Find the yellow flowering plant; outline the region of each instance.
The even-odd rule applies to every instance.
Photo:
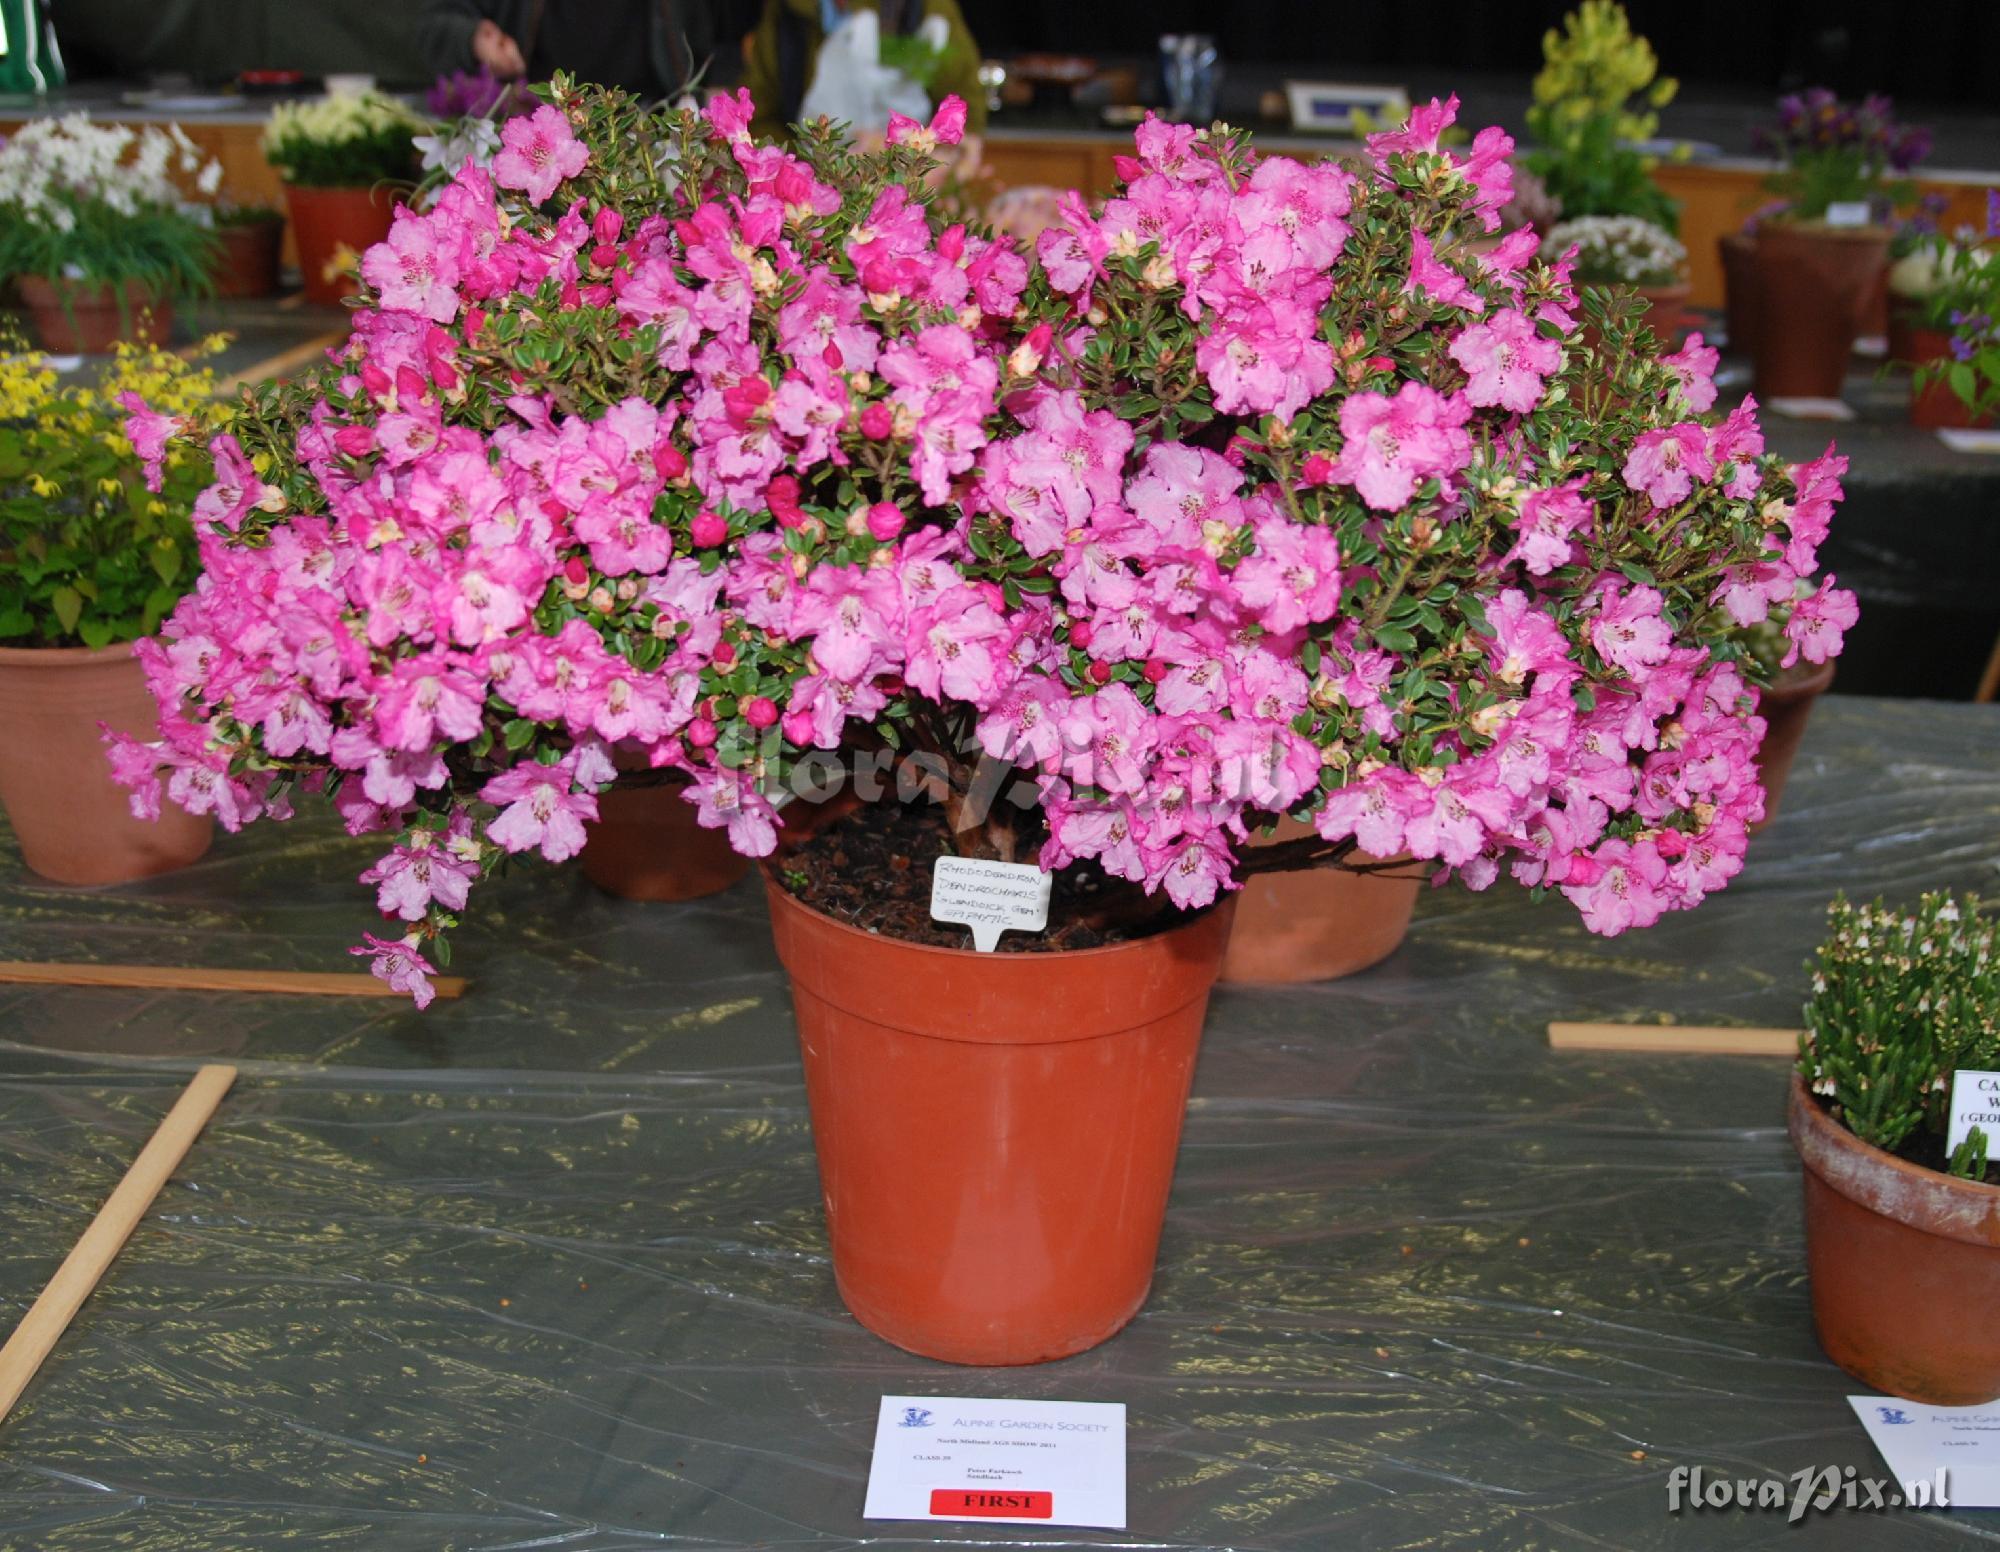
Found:
[[[0,645],[23,647],[104,646],[148,635],[197,578],[197,548],[190,512],[212,477],[206,444],[232,414],[211,368],[200,363],[225,348],[220,335],[201,341],[185,359],[172,351],[122,344],[96,381],[63,381],[44,356],[0,342],[0,588]],[[157,427],[176,426],[157,476],[151,477],[127,431],[133,404],[143,402]]]
[[[1677,207],[1649,176],[1650,163],[1632,144],[1652,138],[1658,127],[1658,110],[1674,98],[1678,82],[1658,75],[1658,61],[1648,40],[1632,32],[1625,10],[1616,0],[1582,0],[1580,7],[1544,35],[1544,66],[1534,81],[1528,123],[1537,145],[1522,159],[1541,179],[1567,219],[1589,216],[1638,216],[1674,233],[1677,229]]]

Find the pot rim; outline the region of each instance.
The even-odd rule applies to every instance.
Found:
[[[2000,1185],[1962,1180],[1897,1157],[1859,1138],[1827,1113],[1808,1092],[1803,1074],[1792,1068],[1786,1127],[1803,1166],[1839,1195],[1875,1213],[1917,1231],[1978,1246],[2000,1249]]]
[[[766,885],[767,896],[860,941],[872,944],[891,944],[901,950],[968,961],[990,962],[998,956],[976,950],[917,943],[887,934],[870,932],[847,923],[803,902],[778,878],[779,864],[768,857],[759,861]],[[1143,937],[1086,949],[1057,950],[1047,956],[1070,962],[1130,952],[1205,925],[1213,914],[1229,909],[1235,895],[1229,894],[1202,910],[1183,913],[1183,919],[1170,927]],[[1038,953],[1008,957],[1029,960],[1045,956]]]
[[[1759,227],[1758,233],[1751,237],[1753,244],[1765,235],[1783,236],[1788,235],[1811,238],[1826,238],[1838,241],[1866,241],[1887,243],[1894,238],[1893,228],[1883,225],[1835,226],[1820,218],[1795,221],[1773,221]]]
[[[1787,683],[1781,681],[1759,689],[1759,712],[1767,705],[1790,703],[1815,697],[1826,692],[1835,679],[1837,660],[1829,659],[1810,674]]]
[[[83,668],[134,656],[134,641],[111,643],[103,648],[77,647],[14,647],[0,646],[0,666],[31,666],[47,668]]]
[[[17,287],[22,288],[25,297],[28,288],[38,287],[55,296],[74,294],[110,296],[121,292],[170,305],[172,298],[158,291],[146,280],[136,277],[129,277],[119,282],[74,277],[22,274],[14,277]]]

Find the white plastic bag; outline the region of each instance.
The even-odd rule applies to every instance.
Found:
[[[809,122],[823,115],[864,132],[884,130],[893,111],[923,122],[932,110],[925,88],[906,74],[881,63],[879,19],[872,9],[858,8],[822,44],[800,112],[800,122]],[[942,19],[934,16],[925,20],[920,34],[940,53],[949,34]]]

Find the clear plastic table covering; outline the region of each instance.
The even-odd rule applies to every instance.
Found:
[[[1405,948],[1373,971],[1333,985],[1217,991],[1150,1301],[1127,1331],[1090,1354],[1030,1370],[966,1371],[903,1355],[857,1326],[834,1293],[789,1005],[755,880],[687,906],[634,905],[602,897],[574,871],[522,870],[491,887],[459,945],[469,995],[420,1015],[399,1002],[0,986],[0,1322],[12,1326],[199,1060],[239,1062],[240,1082],[0,1433],[0,1548],[703,1549],[1059,1545],[1164,1548],[1700,1548],[1792,1545],[1782,1512],[1667,1512],[1672,1468],[1759,1479],[1828,1465],[1886,1477],[1810,1333],[1796,1163],[1782,1128],[1782,1061],[1548,1051],[1551,1017],[1794,1024],[1823,907],[1836,888],[1903,897],[1942,884],[2000,886],[2000,708],[1833,698],[1818,709],[1778,821],[1755,841],[1746,874],[1704,909],[1610,942],[1515,888],[1427,893]],[[227,837],[192,871],[121,890],[71,891],[30,878],[0,830],[0,957],[331,969],[368,919],[367,845],[318,818]],[[865,1522],[860,1515],[878,1397],[889,1392],[1122,1401],[1129,1407],[1130,1530]],[[2000,1512],[1832,1512],[1805,1528],[1816,1547],[2000,1543]]]

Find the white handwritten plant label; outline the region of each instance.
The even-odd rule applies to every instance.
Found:
[[[950,857],[935,861],[929,914],[934,921],[970,927],[978,952],[993,952],[1003,930],[1039,931],[1046,925],[1053,876],[1034,865]]]
[[[1960,1068],[1955,1074],[1952,1091],[1947,1146],[1948,1153],[1955,1152],[1975,1126],[1985,1133],[1989,1161],[2000,1161],[2000,1072]]]
[[[1826,224],[1833,227],[1864,227],[1871,224],[1873,215],[1872,205],[1868,200],[1829,203],[1825,213]]]

